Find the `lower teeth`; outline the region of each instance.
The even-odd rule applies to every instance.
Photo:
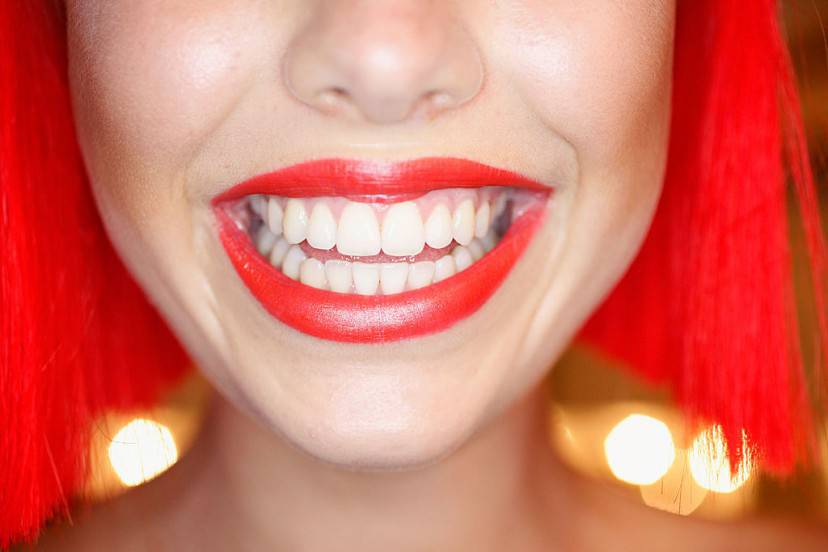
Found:
[[[282,237],[277,238],[262,225],[256,233],[255,242],[257,250],[271,264],[288,277],[315,288],[333,291],[339,293],[354,293],[362,295],[388,295],[421,288],[443,280],[467,268],[480,259],[497,245],[501,238],[494,228],[483,238],[475,238],[466,246],[456,245],[450,252],[433,261],[362,262],[358,260],[332,259],[325,261],[314,258],[312,251],[309,256],[301,245],[291,245]]]

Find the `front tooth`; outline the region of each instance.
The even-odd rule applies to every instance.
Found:
[[[438,249],[445,247],[450,244],[453,238],[452,225],[452,216],[447,206],[443,204],[438,204],[432,211],[425,225],[425,236],[426,242],[430,247]]]
[[[337,231],[337,224],[332,212],[328,206],[324,201],[319,201],[313,208],[308,225],[307,236],[308,243],[315,248],[323,250],[330,250],[336,245]]]
[[[266,256],[268,255],[276,242],[277,238],[267,227],[263,225],[258,229],[255,241],[255,245],[257,250],[261,255]]]
[[[301,263],[300,270],[300,282],[312,287],[320,289],[327,289],[327,282],[324,265],[319,260],[312,258],[308,258]]]
[[[430,261],[425,261],[412,264],[408,276],[408,287],[411,289],[418,289],[430,285],[434,277],[435,271],[435,263]]]
[[[297,244],[305,240],[307,236],[308,217],[304,202],[302,199],[289,199],[286,204],[283,224],[285,240],[292,244]]]
[[[392,205],[385,214],[382,225],[382,249],[385,254],[397,256],[409,256],[418,254],[424,249],[425,237],[423,223],[416,203],[408,201]]]
[[[473,239],[467,247],[474,261],[476,261],[483,257],[485,253],[482,245],[479,240]]]
[[[373,208],[368,204],[349,202],[344,208],[340,217],[337,233],[337,251],[343,255],[360,256],[369,256],[378,254],[381,249],[381,238],[379,225]]]
[[[480,238],[484,237],[488,231],[490,223],[490,215],[491,213],[489,201],[484,201],[479,207],[476,213],[475,220],[475,237]]]
[[[325,270],[328,282],[331,290],[338,293],[350,293],[353,282],[351,262],[339,260],[330,260],[325,263]]]
[[[434,284],[452,276],[456,273],[455,261],[452,255],[446,255],[435,262]]]
[[[296,245],[293,245],[286,254],[282,264],[282,272],[291,279],[298,280],[300,275],[300,268],[301,264],[307,257],[300,247]]]
[[[379,285],[380,276],[379,265],[359,262],[353,262],[352,267],[353,279],[355,292],[362,295],[374,295]]]
[[[271,232],[278,236],[282,234],[283,230],[283,219],[284,212],[278,201],[274,198],[270,198],[267,202],[267,213],[266,220]]]
[[[467,245],[474,236],[475,224],[475,212],[473,202],[470,198],[461,202],[454,211],[453,218],[453,227],[454,239],[461,245]]]
[[[458,246],[452,252],[457,272],[464,270],[470,266],[474,261],[473,257],[469,251],[466,247]]]
[[[280,237],[271,251],[269,260],[271,264],[275,267],[280,267],[283,262],[287,252],[291,246],[287,242],[284,238]]]
[[[388,295],[402,292],[405,289],[405,285],[408,277],[409,269],[408,263],[402,262],[397,263],[384,263],[381,268],[380,275],[380,284],[383,294]]]

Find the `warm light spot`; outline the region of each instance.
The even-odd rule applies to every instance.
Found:
[[[128,486],[136,486],[155,477],[163,472],[176,462],[178,453],[174,439],[169,429],[162,424],[150,420],[138,418],[131,421],[117,432],[108,448],[108,455],[112,466],[121,481]]]
[[[699,485],[711,491],[725,494],[734,492],[747,482],[750,477],[753,465],[747,445],[746,437],[743,433],[743,441],[742,445],[745,452],[744,460],[735,475],[731,474],[731,466],[728,458],[724,440],[720,426],[714,426],[704,431],[696,437],[689,452],[689,463],[692,476]]]
[[[607,436],[604,442],[605,455],[611,471],[619,480],[638,485],[651,485],[665,475],[675,460],[675,448],[670,430],[663,422],[645,415],[633,414],[618,423]]]

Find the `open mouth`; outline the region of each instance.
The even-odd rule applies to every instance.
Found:
[[[497,289],[520,256],[539,225],[550,188],[510,172],[459,159],[437,158],[397,163],[339,160],[324,160],[301,164],[243,182],[212,201],[220,227],[220,238],[234,267],[250,291],[272,316],[303,333],[335,341],[358,342],[386,342],[443,331],[478,310]]]

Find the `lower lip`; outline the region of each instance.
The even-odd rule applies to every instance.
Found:
[[[257,252],[248,234],[238,227],[221,207],[215,207],[221,241],[238,274],[249,290],[272,316],[301,333],[332,341],[356,343],[385,343],[432,334],[447,329],[476,312],[497,290],[523,253],[542,222],[544,209],[539,206],[526,211],[517,218],[495,248],[465,270],[447,279],[423,288],[387,296],[366,296],[336,293],[311,287],[289,278],[264,260]]]

